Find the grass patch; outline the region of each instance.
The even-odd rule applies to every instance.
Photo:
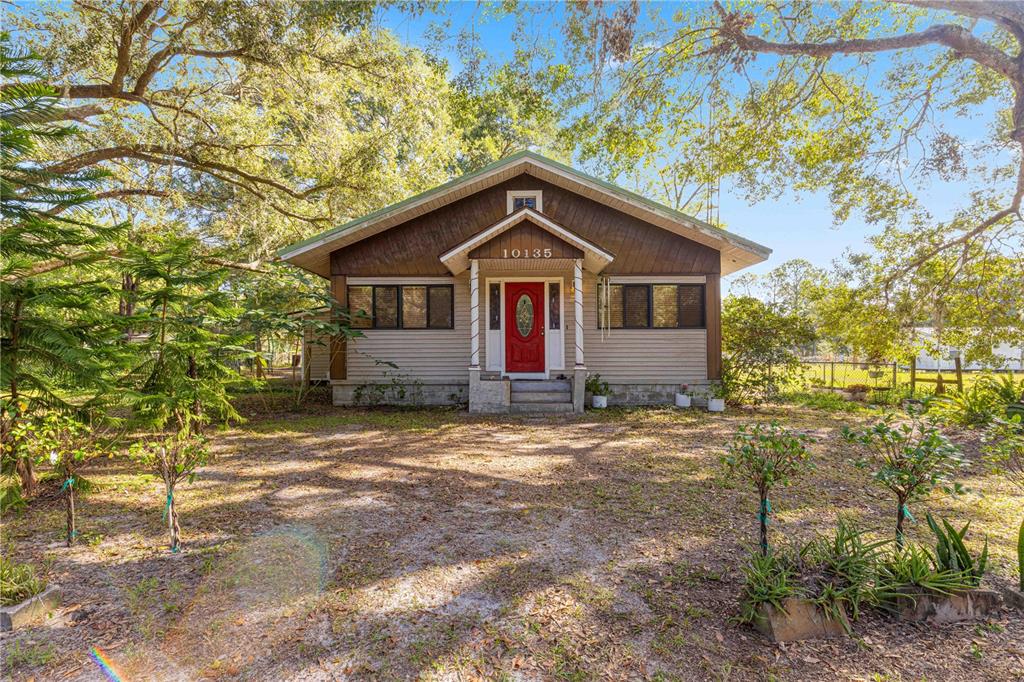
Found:
[[[44,591],[46,587],[46,581],[36,576],[33,568],[27,564],[18,564],[6,557],[0,555],[0,605],[9,606],[18,604]]]
[[[805,391],[791,391],[780,395],[780,401],[799,406],[831,412],[838,412],[853,413],[869,411],[863,404],[847,400],[837,393],[829,392]]]

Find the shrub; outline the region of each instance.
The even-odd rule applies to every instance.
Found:
[[[775,485],[787,486],[793,476],[813,467],[805,445],[812,440],[808,435],[785,429],[776,420],[767,424],[741,425],[729,446],[726,455],[721,459],[732,474],[741,476],[754,485],[759,495],[760,546],[762,554],[768,554],[767,524],[772,510],[768,495]]]
[[[939,419],[950,424],[967,427],[981,426],[990,423],[1000,410],[994,393],[987,387],[985,382],[979,381],[962,391],[953,392],[931,398],[927,403],[927,409]]]
[[[908,504],[925,498],[938,487],[954,495],[964,492],[960,483],[948,484],[955,473],[966,464],[958,447],[941,434],[935,424],[923,422],[917,412],[911,411],[911,422],[895,424],[892,414],[866,429],[852,430],[844,426],[841,434],[846,441],[862,446],[868,454],[854,462],[859,468],[873,468],[872,477],[875,482],[891,491],[896,496],[896,543],[901,547],[904,539],[904,520],[910,516]]]
[[[988,552],[988,543],[987,538],[981,555],[976,558],[971,555],[964,544],[963,540],[970,525],[970,521],[958,532],[947,520],[941,519],[941,528],[931,515],[927,513],[927,523],[936,537],[936,548],[934,556],[935,570],[956,572],[962,574],[964,581],[972,586],[978,586],[987,566]]]
[[[42,592],[46,587],[46,581],[36,577],[33,568],[26,564],[18,564],[0,554],[0,605],[7,606],[18,604]]]
[[[610,394],[610,388],[608,382],[602,381],[599,373],[595,373],[587,376],[584,389],[594,395],[601,396],[606,396]]]
[[[800,553],[805,565],[803,574],[812,574],[815,583],[813,592],[817,594],[816,603],[835,619],[838,619],[840,607],[846,607],[853,619],[858,619],[862,605],[877,605],[880,600],[877,567],[883,548],[892,541],[888,540],[869,542],[864,539],[865,532],[851,522],[841,518],[833,536],[820,535],[806,544]]]
[[[803,373],[798,351],[816,338],[813,327],[806,315],[780,312],[764,302],[750,296],[738,297],[731,296],[725,299],[722,312],[723,358],[722,382],[726,392],[725,398],[729,403],[758,402],[775,400],[784,388],[796,384]]]
[[[878,572],[878,581],[880,586],[884,586],[886,593],[895,595],[909,588],[913,588],[923,591],[950,594],[964,590],[971,586],[960,572],[937,569],[932,555],[923,547],[910,543],[893,551],[880,562]]]
[[[803,593],[796,580],[798,572],[797,568],[798,564],[793,554],[785,552],[775,552],[767,554],[759,552],[752,552],[746,564],[743,568],[744,582],[740,600],[741,607],[740,622],[753,623],[756,619],[759,607],[763,604],[769,604],[783,611],[783,601],[789,597]]]

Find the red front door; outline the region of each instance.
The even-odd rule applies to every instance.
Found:
[[[512,283],[505,283],[505,371],[509,373],[543,373],[545,369],[545,345],[544,284],[540,282],[530,282]]]

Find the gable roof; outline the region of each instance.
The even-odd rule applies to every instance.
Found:
[[[475,247],[480,246],[515,226],[525,221],[535,225],[582,251],[585,267],[592,272],[599,272],[615,258],[612,254],[584,239],[548,217],[530,208],[526,207],[512,213],[467,239],[440,256],[440,260],[454,274],[464,271],[469,265],[469,254]]]
[[[278,258],[325,277],[330,275],[329,256],[331,252],[500,183],[524,172],[720,251],[722,274],[727,274],[766,260],[771,249],[580,171],[531,151],[523,151],[494,162],[478,170],[279,250]]]

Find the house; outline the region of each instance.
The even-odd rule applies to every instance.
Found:
[[[474,412],[582,411],[586,376],[597,373],[611,386],[610,404],[648,404],[670,402],[680,383],[703,387],[721,376],[720,277],[767,259],[770,249],[527,150],[501,160],[482,169],[281,250],[279,258],[327,279],[341,310],[349,310],[361,337],[307,344],[311,377],[329,379],[335,404],[381,402],[431,404],[467,403]]]

